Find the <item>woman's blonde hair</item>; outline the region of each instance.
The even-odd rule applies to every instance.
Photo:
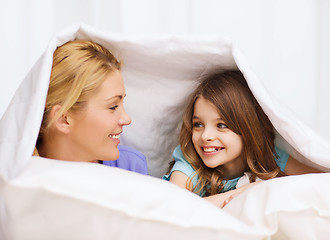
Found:
[[[33,155],[39,155],[37,149],[42,143],[43,137],[48,128],[67,111],[73,112],[82,110],[84,107],[86,102],[89,98],[103,82],[106,78],[108,74],[116,70],[120,70],[121,64],[110,52],[108,49],[94,42],[85,40],[75,40],[66,43],[55,50],[53,57],[53,62],[49,86],[42,123],[35,149]],[[55,116],[50,121],[48,116],[50,111],[56,104],[62,106]]]
[[[277,165],[274,157],[276,157],[274,142],[275,135],[273,126],[269,119],[253,95],[240,71],[227,71],[212,74],[204,78],[192,95],[184,113],[183,122],[180,134],[180,143],[183,154],[196,171],[196,175],[198,175],[198,182],[192,191],[199,192],[206,189],[206,195],[213,195],[219,193],[224,187],[222,183],[225,177],[219,168],[210,168],[206,167],[194,148],[192,141],[192,119],[196,100],[201,96],[212,103],[216,107],[221,118],[231,130],[242,137],[243,145],[243,149],[242,156],[246,159],[247,167],[246,171],[251,173],[250,182],[255,181],[256,176],[262,179],[269,179],[278,176],[283,176],[284,174]],[[187,187],[193,185],[190,178],[187,183]]]

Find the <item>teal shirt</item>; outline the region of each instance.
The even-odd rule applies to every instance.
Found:
[[[191,179],[193,186],[196,186],[198,180],[198,176],[193,174],[195,174],[195,170],[187,161],[183,155],[182,151],[180,146],[177,146],[174,150],[172,155],[175,161],[175,163],[169,174],[163,176],[163,179],[169,181],[171,175],[173,171],[179,171],[183,173],[189,177]],[[289,155],[285,152],[279,148],[275,147],[275,150],[279,158],[275,159],[278,166],[280,167],[281,171],[284,171]],[[241,177],[238,177],[233,179],[227,180],[223,180],[223,182],[222,182],[224,186],[223,190],[220,192],[227,192],[227,191],[235,189],[238,181]],[[205,192],[206,191],[201,191],[200,196],[204,196]]]

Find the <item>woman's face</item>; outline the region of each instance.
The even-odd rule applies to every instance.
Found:
[[[119,151],[117,147],[120,142],[120,135],[123,130],[123,126],[131,123],[131,119],[127,114],[124,109],[123,101],[125,96],[125,90],[122,75],[120,71],[116,70],[109,75],[95,93],[88,101],[85,109],[81,112],[72,114],[72,119],[73,119],[69,136],[71,145],[72,152],[79,161],[86,161],[91,162],[99,160],[116,160],[119,156]]]
[[[241,156],[242,154],[243,144],[241,136],[229,129],[221,118],[215,106],[210,102],[201,96],[195,101],[194,110],[192,121],[193,130],[192,131],[192,141],[196,151],[206,166],[210,168],[215,168],[220,166],[227,176],[231,178],[241,174],[242,169],[244,169],[245,165]]]

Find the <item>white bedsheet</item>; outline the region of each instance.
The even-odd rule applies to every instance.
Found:
[[[226,69],[240,69],[244,74],[252,91],[278,131],[277,143],[300,161],[329,172],[330,166],[330,144],[287,111],[281,103],[273,101],[236,46],[228,40],[216,37],[211,38],[174,36],[134,36],[101,32],[84,25],[74,25],[53,37],[45,52],[22,83],[0,122],[0,239],[187,239],[326,239],[330,233],[330,191],[327,185],[330,180],[330,173],[286,177],[266,181],[250,189],[237,197],[222,210],[217,208],[191,193],[157,178],[166,172],[173,147],[177,144],[178,129],[185,98],[192,90],[198,77],[216,67]],[[40,126],[52,63],[52,54],[56,47],[75,38],[93,40],[106,46],[120,59],[124,61],[123,73],[127,92],[126,108],[133,120],[132,124],[124,129],[123,143],[136,148],[147,156],[150,176],[145,176],[119,169],[88,163],[77,163],[58,161],[31,156]]]

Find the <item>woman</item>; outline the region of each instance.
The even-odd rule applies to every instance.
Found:
[[[47,158],[70,161],[99,162],[107,165],[118,166],[125,169],[147,174],[146,158],[136,150],[122,146],[119,151],[120,136],[124,126],[130,124],[131,120],[125,111],[123,102],[126,95],[121,70],[121,63],[104,47],[94,42],[82,40],[75,40],[58,47],[54,53],[52,70],[43,118],[35,149],[33,155],[38,155]],[[117,160],[117,162],[110,164],[104,161]],[[124,153],[119,159],[120,152]]]

